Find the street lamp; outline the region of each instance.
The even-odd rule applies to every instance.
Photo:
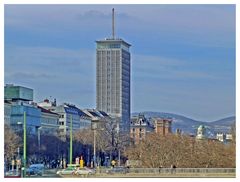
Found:
[[[116,130],[117,137],[116,139],[117,141],[116,145],[118,152],[118,166],[120,166],[121,158],[120,143],[120,121],[121,115],[119,114],[115,114],[114,118],[113,116],[113,120],[115,123],[115,127],[113,129],[115,133]],[[112,135],[112,147],[114,144],[115,137],[114,139],[114,133]]]
[[[95,169],[96,159],[96,135],[97,123],[99,120],[97,118],[95,119],[96,118],[92,119],[91,128],[92,129],[94,133],[93,132],[94,136],[94,151],[93,154],[94,152],[93,156],[94,154],[93,159],[94,166],[93,166]]]
[[[94,147],[94,153],[93,151],[94,155],[93,159],[94,158],[93,160],[94,164],[94,169],[96,167],[95,163],[96,165],[96,134],[97,130],[100,131],[104,131],[104,128],[98,128],[98,122],[102,121],[104,121],[100,119],[100,121],[98,118],[94,118],[93,120],[92,118],[91,129],[92,129],[94,133],[93,132],[94,136],[94,143],[93,141],[94,145],[93,143]]]
[[[41,143],[40,136],[42,127],[38,127],[38,146],[39,156],[40,158],[40,155]]]
[[[69,154],[70,152],[69,157],[69,161],[71,165],[72,163],[72,146],[73,138],[72,133],[73,135],[72,130],[73,128],[72,115],[70,115],[70,123],[71,121],[70,126],[70,150]]]
[[[26,177],[26,112],[24,112],[24,145],[23,160],[23,165],[24,163],[23,167],[24,165],[23,173],[23,177]]]
[[[26,144],[27,146],[26,141],[26,111],[24,111],[23,126],[23,169],[22,167],[23,173],[23,177],[26,177]],[[17,122],[17,124],[22,124],[22,122]]]

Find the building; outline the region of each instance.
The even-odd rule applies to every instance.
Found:
[[[164,136],[168,134],[172,133],[172,119],[164,118],[154,118],[153,121],[154,122],[155,132],[159,134]]]
[[[10,125],[11,113],[11,102],[8,101],[4,101],[4,124]]]
[[[108,114],[103,111],[101,111],[94,109],[84,109],[83,112],[88,115],[89,118],[91,118],[92,124],[91,129],[100,129],[100,130],[106,127],[105,123],[112,121],[112,119]]]
[[[205,132],[206,129],[204,125],[200,125],[197,130],[196,140],[197,139],[199,140],[206,139]]]
[[[33,89],[28,88],[26,87],[20,86],[16,86],[12,84],[6,84],[6,86],[4,88],[4,100],[11,101],[20,101],[18,100],[25,101],[33,101]]]
[[[130,129],[130,77],[131,73],[130,68],[130,53],[129,49],[131,45],[125,41],[119,38],[115,38],[114,31],[114,8],[113,10],[113,34],[111,38],[96,41],[96,93],[97,91],[96,100],[96,106],[97,110],[103,111],[109,114],[113,117],[119,118],[119,127],[121,131],[129,133]]]
[[[182,129],[177,128],[175,133],[177,134],[175,135],[182,135]]]
[[[7,110],[5,111],[9,113],[9,105],[11,105],[11,113],[10,117],[8,115],[8,119],[10,118],[10,122],[9,123],[11,128],[17,131],[21,132],[23,131],[24,113],[25,111],[26,115],[27,134],[37,134],[37,131],[40,126],[40,118],[41,112],[33,102],[33,89],[28,88],[20,86],[16,86],[12,84],[7,84],[4,88],[4,100],[8,105],[8,112]]]
[[[73,133],[81,128],[81,121],[80,121],[82,116],[87,117],[87,115],[74,105],[65,103],[64,104],[56,106],[54,106],[51,110],[59,115],[59,128],[60,136],[64,139],[66,139],[66,136],[70,134],[71,124],[72,122],[72,127]],[[88,122],[91,123],[91,121]]]
[[[135,144],[137,144],[146,137],[147,133],[152,132],[154,131],[154,127],[144,115],[140,113],[139,115],[131,118],[130,129],[130,136],[133,140]]]
[[[39,106],[45,109],[50,110],[54,107],[58,106],[57,105],[56,100],[55,98],[53,102],[48,99],[46,99],[43,101],[38,103],[38,107]]]
[[[226,135],[226,140],[228,141],[232,141],[233,139],[233,135],[228,133]]]
[[[41,112],[39,108],[37,108],[37,106],[29,104],[23,103],[20,104],[20,105],[17,103],[12,103],[10,126],[15,130],[22,131],[23,129],[24,115],[24,111],[26,114],[26,118],[27,134],[36,135],[38,131],[38,127],[39,129],[41,125],[40,119],[41,115]]]
[[[59,125],[59,115],[56,113],[50,111],[39,106],[38,107],[41,111],[41,115],[40,120],[41,126],[39,131],[41,135],[58,135]]]
[[[52,135],[57,134],[59,126],[58,121],[58,114],[52,112],[48,110],[38,106],[37,104],[33,102],[33,89],[25,87],[20,86],[16,86],[12,84],[7,84],[4,89],[5,109],[5,122],[10,124],[11,128],[12,128],[22,133],[23,125],[24,112],[26,112],[26,116],[27,132],[29,134],[39,135],[39,133],[44,134],[48,134]]]
[[[66,103],[59,105],[56,104],[56,98],[53,102],[48,100],[49,99],[46,99],[42,102],[38,103],[39,107],[41,107],[51,112],[58,114],[59,119],[59,123],[58,121],[59,128],[58,132],[60,137],[64,140],[66,140],[66,136],[70,134],[71,120],[72,122],[72,126],[73,132],[76,131],[80,130],[78,129],[90,128],[91,126],[91,118],[82,110],[75,106],[76,105]]]
[[[233,139],[232,134],[226,133],[217,133],[216,135],[216,139],[220,141],[225,143],[228,142],[232,141]]]
[[[216,135],[216,139],[222,142],[225,142],[226,140],[226,134],[224,133],[217,133]]]

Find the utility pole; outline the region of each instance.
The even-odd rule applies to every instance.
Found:
[[[96,166],[96,129],[94,129],[94,169]]]
[[[72,119],[72,115],[70,115],[70,122],[71,120],[70,127],[70,156],[69,161],[70,159],[69,163],[72,164],[72,136],[73,138],[72,133],[72,124],[73,126]]]
[[[92,131],[93,129],[93,136],[94,134],[93,139],[93,166],[95,169],[96,163],[96,131],[98,126],[97,125],[98,119],[92,119],[91,126]]]
[[[23,130],[24,134],[23,138],[24,144],[23,159],[23,168],[24,166],[23,173],[23,177],[26,177],[26,111],[24,111],[24,119]]]

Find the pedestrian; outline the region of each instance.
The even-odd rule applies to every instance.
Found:
[[[111,162],[112,168],[114,168],[116,163],[115,160],[112,160]]]
[[[171,166],[171,174],[173,174],[173,163]]]
[[[161,172],[162,166],[159,166],[159,175]]]
[[[176,173],[176,167],[177,166],[173,165],[173,172]]]
[[[80,164],[79,162],[80,168],[82,168],[84,167],[84,161],[82,155],[80,158]]]

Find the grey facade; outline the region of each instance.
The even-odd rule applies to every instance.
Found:
[[[131,45],[121,39],[111,38],[113,39],[108,39],[96,41],[97,45],[96,52],[96,92],[97,90],[96,101],[97,109],[105,112],[109,114],[114,117],[120,118],[119,126],[120,130],[129,133],[130,129],[130,77],[131,73],[130,66],[131,68],[130,54],[129,49]]]

